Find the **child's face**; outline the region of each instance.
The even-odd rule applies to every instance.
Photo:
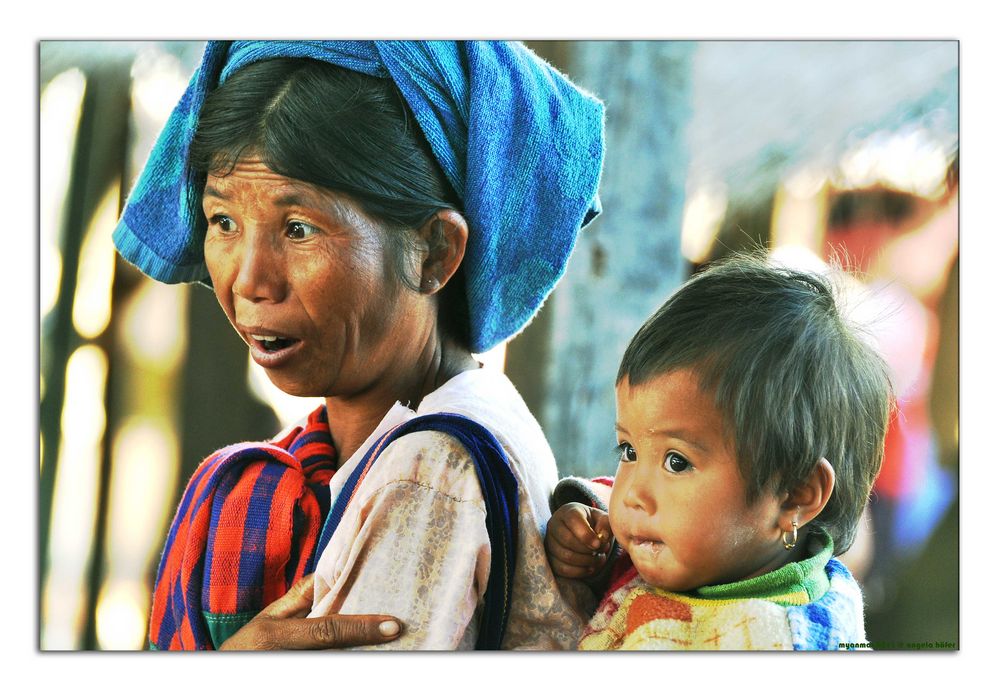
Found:
[[[766,492],[750,506],[745,501],[745,486],[728,436],[711,396],[701,391],[697,375],[690,368],[665,373],[633,388],[625,378],[617,387],[617,431],[621,454],[610,503],[610,519],[613,532],[646,582],[672,591],[684,591],[703,586],[737,581],[774,570],[787,560],[778,523],[781,502],[778,497]]]

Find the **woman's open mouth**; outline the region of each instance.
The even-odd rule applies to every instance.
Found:
[[[296,339],[273,336],[262,336],[251,334],[251,338],[255,341],[268,353],[274,353],[289,347],[298,341]]]
[[[282,366],[302,345],[302,341],[294,338],[269,334],[248,333],[251,349],[251,356],[258,365],[267,368]]]

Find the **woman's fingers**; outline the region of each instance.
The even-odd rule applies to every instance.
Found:
[[[297,617],[305,617],[311,609],[313,602],[313,589],[314,575],[310,574],[296,582],[285,595],[266,607],[260,614],[270,618],[283,619]]]
[[[269,617],[262,613],[239,630],[221,646],[219,650],[275,650],[336,649],[355,646],[385,643],[398,637],[402,631],[402,624],[394,618],[381,615],[331,615],[315,618],[278,619]]]
[[[313,576],[309,575],[295,583],[287,593],[278,600],[272,603],[223,643],[219,650],[331,649],[385,643],[398,637],[402,631],[402,623],[395,618],[383,615],[332,615],[314,618],[305,618],[312,606],[313,592]]]
[[[223,644],[220,650],[279,650],[336,649],[364,645],[385,643],[398,637],[402,631],[401,623],[396,619],[380,615],[329,615],[324,617],[310,618],[278,619],[258,617],[247,624]]]
[[[380,615],[329,615],[313,619],[285,621],[285,625],[314,622],[306,637],[301,640],[301,648],[337,648],[384,643],[398,637],[403,629],[398,620]],[[293,633],[291,640],[295,641]]]

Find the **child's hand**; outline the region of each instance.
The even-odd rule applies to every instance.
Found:
[[[546,551],[552,570],[556,575],[571,578],[585,578],[594,574],[604,565],[610,548],[612,536],[608,514],[601,510],[579,503],[569,503],[560,507],[549,520],[545,538]]]

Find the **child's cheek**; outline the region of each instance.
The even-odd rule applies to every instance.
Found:
[[[609,521],[613,537],[618,543],[620,546],[622,543],[624,533],[625,534],[622,528],[618,523],[616,519],[618,515],[618,513],[615,508],[614,494],[612,496],[612,500],[609,506]]]

